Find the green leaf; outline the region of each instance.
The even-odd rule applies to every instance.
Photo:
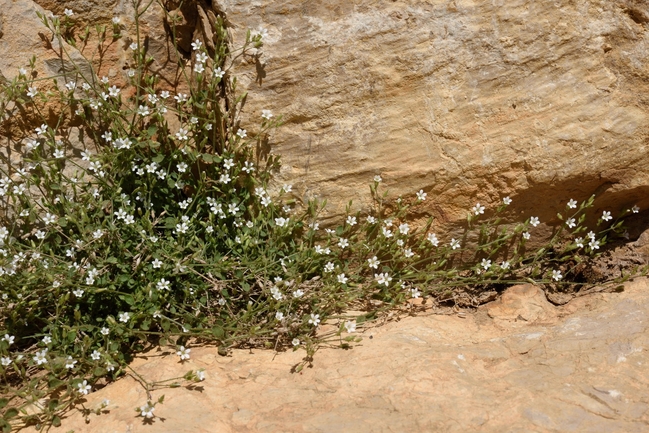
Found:
[[[57,399],[52,399],[48,401],[48,410],[53,412],[57,408],[59,404],[59,400]]]
[[[58,220],[58,225],[61,227],[66,227],[67,225],[67,219],[64,217],[63,217]]]
[[[96,377],[102,377],[106,375],[107,374],[107,370],[103,368],[99,367],[98,367],[93,370],[93,375]]]
[[[61,425],[61,420],[59,416],[54,416],[51,421],[53,426],[56,427],[62,426]]]
[[[9,401],[7,398],[0,398],[0,409],[6,407]]]
[[[158,129],[156,126],[150,126],[147,131],[148,138],[149,137],[151,137],[157,133]]]
[[[218,326],[214,326],[211,331],[213,336],[218,339],[223,339],[225,335],[224,329],[222,327]]]

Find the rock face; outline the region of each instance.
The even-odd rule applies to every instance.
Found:
[[[646,391],[649,356],[649,280],[641,279],[626,284],[624,293],[593,294],[578,298],[561,307],[551,307],[534,287],[520,286],[505,293],[508,309],[503,316],[492,303],[465,317],[433,315],[411,317],[379,327],[362,329],[363,341],[351,350],[322,349],[316,353],[313,366],[296,375],[289,370],[305,356],[303,351],[275,354],[271,352],[235,350],[230,357],[220,357],[215,348],[193,347],[190,360],[183,365],[172,351],[150,353],[133,362],[134,369],[150,381],[182,376],[189,369],[206,368],[206,380],[195,390],[180,388],[153,392],[154,399],[165,393],[165,403],[157,406],[151,426],[135,415],[134,408],[146,404],[144,388],[128,377],[89,395],[85,407],[97,408],[105,397],[111,401],[105,414],[91,417],[88,425],[79,413],[72,413],[56,431],[95,432],[323,432],[414,432],[433,431],[456,432],[646,432],[649,428],[649,402]],[[539,311],[539,304],[546,313],[535,318],[527,312]],[[497,320],[504,317],[525,316],[525,320]]]
[[[393,194],[412,194],[421,188],[428,193],[427,211],[444,221],[461,220],[475,203],[494,204],[507,194],[514,199],[515,213],[540,216],[545,223],[572,197],[581,199],[606,192],[599,207],[647,206],[647,124],[647,15],[642,2],[601,0],[540,2],[532,0],[496,1],[453,0],[437,1],[374,0],[313,2],[290,0],[217,0],[235,27],[235,39],[240,41],[248,28],[266,27],[268,34],[260,61],[266,74],[261,80],[252,61],[235,69],[246,74],[250,93],[249,114],[255,119],[263,107],[285,115],[286,124],[275,136],[276,152],[282,155],[285,166],[284,179],[299,186],[298,191],[324,197],[338,205],[329,211],[341,211],[350,199],[367,203],[367,185],[375,174],[381,174]]]

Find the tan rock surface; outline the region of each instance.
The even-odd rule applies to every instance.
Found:
[[[430,194],[426,209],[442,221],[461,221],[474,203],[491,204],[510,194],[516,210],[524,218],[537,214],[544,223],[552,219],[570,197],[585,199],[593,193],[610,193],[598,206],[626,207],[637,203],[647,208],[647,114],[647,25],[639,2],[598,0],[541,2],[532,0],[496,1],[452,0],[447,1],[381,0],[310,2],[291,0],[218,0],[233,25],[235,39],[240,41],[248,28],[266,27],[268,35],[259,66],[251,58],[248,65],[236,69],[245,73],[250,93],[248,112],[255,119],[263,107],[285,115],[286,124],[275,136],[276,152],[284,157],[284,180],[295,184],[299,193],[328,198],[331,212],[342,212],[349,199],[368,203],[367,184],[380,172],[393,194],[412,194],[421,188]],[[261,81],[256,74],[262,65],[266,75]]]
[[[107,413],[91,417],[88,425],[79,414],[70,414],[58,431],[113,433],[132,432],[414,432],[433,431],[456,432],[646,432],[649,428],[649,400],[647,394],[649,351],[649,282],[644,278],[626,284],[624,293],[587,295],[555,309],[552,323],[504,327],[493,322],[486,307],[463,319],[455,316],[422,315],[362,331],[363,342],[350,350],[322,349],[316,353],[313,368],[305,368],[301,374],[290,373],[291,367],[301,360],[303,351],[276,354],[266,351],[235,350],[230,357],[219,357],[215,348],[192,347],[191,358],[184,366],[175,354],[159,352],[133,362],[137,371],[151,381],[182,375],[189,369],[206,368],[207,378],[196,391],[183,388],[155,391],[154,398],[165,393],[166,401],[155,409],[156,418],[148,425],[133,410],[146,402],[145,390],[128,377],[89,395],[87,407],[97,407],[105,397],[111,400]],[[508,295],[522,306],[538,301],[523,290],[514,290]]]

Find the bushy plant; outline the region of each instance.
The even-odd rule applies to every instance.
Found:
[[[262,139],[282,121],[264,109],[253,137],[240,124],[239,113],[246,95],[237,96],[236,82],[228,67],[234,58],[262,45],[263,33],[249,34],[239,51],[226,45],[227,32],[219,20],[220,47],[210,53],[199,40],[194,41],[189,94],[160,89],[146,52],[138,40],[131,45],[133,66],[123,87],[77,70],[55,77],[54,83],[32,77],[36,59],[3,89],[1,103],[5,135],[15,144],[20,156],[7,155],[0,171],[0,372],[2,376],[1,425],[6,432],[14,425],[60,423],[59,413],[82,402],[98,381],[110,381],[127,372],[132,356],[153,344],[173,346],[181,360],[189,358],[189,345],[214,341],[222,351],[232,346],[307,349],[307,362],[325,336],[315,334],[322,322],[336,325],[333,335],[342,345],[356,340],[356,325],[374,316],[348,317],[343,313],[352,307],[376,310],[395,308],[406,301],[462,286],[504,284],[528,280],[561,283],[570,277],[571,266],[603,246],[608,232],[619,230],[620,221],[585,235],[584,214],[594,201],[568,202],[566,221],[541,248],[530,252],[524,247],[539,219],[532,217],[517,225],[504,225],[499,216],[512,201],[506,196],[491,218],[483,218],[485,208],[478,203],[469,214],[466,233],[456,239],[438,239],[431,220],[417,228],[409,219],[409,209],[427,200],[425,191],[389,203],[377,175],[370,187],[376,206],[366,212],[349,213],[339,227],[319,229],[318,216],[325,204],[312,201],[299,207],[288,184],[274,193],[272,174],[280,166],[278,157],[263,153]],[[72,12],[64,18],[40,17],[58,40],[64,57],[64,40],[74,45]],[[37,123],[24,136],[12,128],[16,118]],[[137,413],[153,418],[155,403],[149,400]],[[203,381],[203,371],[189,371],[184,380]],[[110,39],[105,28],[98,28],[99,45]],[[112,39],[120,38],[120,27],[114,21]],[[611,213],[605,212],[599,222],[608,222]]]

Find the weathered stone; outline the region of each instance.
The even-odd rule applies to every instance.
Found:
[[[499,299],[484,306],[489,316],[493,319],[496,324],[506,326],[523,326],[526,322],[531,323],[540,322],[538,323],[551,322],[556,316],[554,308],[546,299],[544,292],[537,286],[530,284],[511,286],[502,295]]]
[[[501,327],[479,311],[463,319],[452,316],[429,315],[410,317],[376,328],[368,327],[360,333],[364,340],[349,351],[326,349],[317,351],[312,366],[295,375],[289,371],[305,356],[303,351],[276,354],[266,351],[235,350],[229,357],[218,356],[216,348],[192,347],[191,360],[181,365],[173,350],[158,350],[139,357],[131,366],[149,381],[181,376],[189,369],[206,368],[207,379],[193,389],[182,388],[153,391],[154,400],[165,393],[165,402],[155,408],[156,417],[148,426],[133,409],[146,403],[146,391],[129,376],[89,395],[85,407],[97,408],[105,397],[112,401],[101,416],[90,415],[88,425],[79,413],[71,413],[55,431],[148,432],[297,432],[464,431],[503,432],[578,432],[645,432],[649,423],[649,401],[646,396],[649,355],[649,280],[640,279],[625,284],[624,293],[598,293],[578,298],[565,306],[556,308],[557,313],[542,326],[526,322],[520,327]],[[535,300],[533,288],[522,286],[514,292]]]
[[[262,0],[220,0],[216,2],[232,23],[235,43],[241,43],[248,28],[265,27],[268,31],[261,59],[266,76],[260,86],[256,66],[250,59],[235,68],[250,95],[246,111],[250,119],[258,120],[262,108],[284,115],[286,123],[274,136],[275,151],[283,157],[282,182],[293,182],[298,195],[328,198],[331,213],[340,213],[351,198],[363,206],[368,204],[367,184],[380,172],[393,195],[412,194],[421,188],[429,193],[425,208],[442,222],[462,220],[476,202],[493,206],[506,194],[514,198],[511,217],[538,215],[542,222],[557,221],[555,216],[569,198],[585,199],[593,193],[603,194],[596,210],[626,208],[637,202],[643,209],[649,207],[646,142],[647,132],[647,34],[643,8],[631,1],[540,2],[531,0],[479,2],[468,0],[436,2],[377,0],[315,2]]]

